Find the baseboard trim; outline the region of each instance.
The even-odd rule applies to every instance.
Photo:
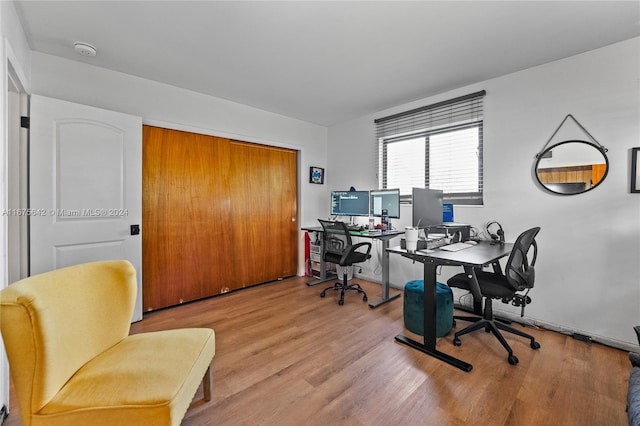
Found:
[[[638,345],[604,336],[599,336],[591,334],[585,330],[571,329],[560,325],[529,317],[522,317],[508,312],[496,310],[494,308],[494,315],[502,317],[521,324],[524,326],[537,327],[553,331],[573,337],[576,336],[588,336],[589,338],[588,342],[586,340],[582,339],[585,343],[597,343],[629,352],[638,352],[639,348]]]

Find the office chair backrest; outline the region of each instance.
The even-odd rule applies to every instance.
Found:
[[[323,228],[325,237],[325,258],[327,254],[342,255],[348,248],[352,246],[352,241],[347,227],[345,223],[340,221],[330,221],[318,219]]]
[[[516,240],[507,262],[506,269],[506,277],[510,284],[518,291],[529,288],[533,288],[535,279],[535,270],[534,266],[537,258],[537,245],[535,238],[541,227],[535,227],[521,233]],[[533,255],[530,261],[527,255],[532,247],[533,249]]]

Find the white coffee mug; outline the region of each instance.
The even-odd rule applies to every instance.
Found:
[[[416,251],[417,247],[418,238],[419,232],[419,228],[410,227],[406,227],[405,232],[406,250],[410,252]]]

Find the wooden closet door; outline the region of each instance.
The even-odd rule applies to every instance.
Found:
[[[237,276],[236,287],[243,287],[297,274],[297,168],[296,151],[241,142],[231,141],[231,175],[232,234]]]
[[[148,126],[143,126],[143,202],[142,227],[143,279],[143,307],[145,311],[174,305],[224,292],[234,278],[234,263],[236,256],[230,247],[231,235],[231,213],[229,183],[230,141],[226,139]]]

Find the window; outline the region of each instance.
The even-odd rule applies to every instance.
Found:
[[[483,98],[486,92],[482,91],[476,93],[387,117],[375,120],[378,149],[378,175],[380,188],[399,188],[403,199],[409,201],[413,187],[440,189],[444,191],[444,201],[456,204],[483,204],[482,142],[483,138]]]

